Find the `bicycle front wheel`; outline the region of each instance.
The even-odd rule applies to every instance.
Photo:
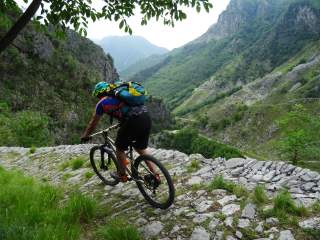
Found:
[[[133,177],[137,179],[136,183],[140,191],[146,200],[154,207],[162,209],[166,209],[171,206],[174,200],[175,192],[173,182],[167,170],[158,160],[151,156],[147,155],[142,155],[135,160],[134,165],[132,169]],[[148,165],[152,164],[154,169],[153,174],[149,169]]]
[[[119,181],[111,177],[110,173],[117,171],[118,167],[118,163],[116,158],[114,154],[110,151],[110,152],[106,150],[103,146],[94,146],[90,151],[90,161],[94,171],[104,184],[113,186],[119,183]]]

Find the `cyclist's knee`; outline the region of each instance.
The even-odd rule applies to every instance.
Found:
[[[135,148],[135,151],[138,152],[139,155],[148,155],[148,151],[146,147],[146,149],[139,149]]]

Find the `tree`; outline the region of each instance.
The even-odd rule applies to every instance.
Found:
[[[42,19],[45,25],[51,24],[63,30],[70,26],[82,35],[86,35],[86,29],[89,20],[95,21],[102,19],[119,22],[119,28],[132,34],[132,30],[128,24],[127,19],[135,14],[135,9],[139,8],[141,15],[142,13],[141,25],[146,25],[151,18],[155,18],[157,20],[162,19],[164,24],[174,26],[175,21],[182,20],[187,17],[185,13],[181,8],[186,7],[195,7],[198,12],[203,8],[208,12],[213,5],[207,0],[164,0],[160,1],[148,0],[101,0],[102,4],[102,8],[95,9],[91,0],[33,0],[23,14],[0,41],[0,53],[8,46],[9,46],[19,33],[33,17],[40,7],[41,13],[35,18],[36,22]],[[14,0],[2,0],[0,3],[0,15],[5,14],[7,10],[13,7],[17,7],[17,2]],[[30,0],[24,0],[27,4]]]
[[[320,118],[317,116],[311,115],[302,105],[298,104],[293,107],[293,109],[280,119],[277,123],[281,132],[281,138],[278,142],[278,147],[280,151],[281,156],[290,161],[295,165],[301,163],[306,160],[314,160],[318,158],[320,153],[318,148],[320,141],[319,130],[320,132]]]

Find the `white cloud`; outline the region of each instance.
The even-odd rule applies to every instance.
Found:
[[[186,9],[187,17],[184,21],[176,23],[174,28],[168,26],[164,26],[161,21],[157,22],[154,20],[149,22],[147,26],[140,26],[141,17],[137,15],[129,19],[129,23],[133,30],[133,34],[145,37],[147,39],[151,42],[159,46],[171,49],[181,46],[203,34],[209,27],[217,21],[219,15],[227,6],[230,0],[210,0],[213,4],[213,8],[208,14],[204,10],[199,13],[197,13],[195,9]],[[88,29],[88,37],[92,39],[100,39],[107,36],[122,35],[126,35],[126,33],[118,28],[118,23],[107,21],[98,21],[100,22],[90,23]]]

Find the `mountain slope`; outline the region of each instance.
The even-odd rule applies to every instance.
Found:
[[[211,28],[208,32],[198,39],[172,53],[157,67],[153,67],[152,71],[144,70],[145,74],[140,75],[152,93],[162,96],[168,104],[174,108],[191,96],[192,90],[211,78],[219,88],[216,92],[227,91],[235,87],[240,86],[266,74],[296,54],[308,43],[319,38],[320,31],[319,27],[319,10],[313,1],[278,1],[270,0],[266,1],[232,0],[229,6],[219,19],[218,23]]]
[[[84,129],[95,105],[95,100],[89,95],[93,85],[98,81],[117,79],[118,75],[113,65],[113,61],[110,55],[106,55],[101,48],[89,40],[80,36],[71,30],[67,32],[65,39],[58,39],[49,28],[38,32],[34,24],[30,23],[7,50],[0,57],[0,99],[1,145],[12,145],[22,144],[20,140],[29,137],[27,145],[33,144],[32,136],[45,128],[51,133],[35,145],[46,145],[54,143],[71,143],[78,142],[80,132]],[[4,17],[7,21],[0,21],[0,37],[4,34],[20,13],[20,9],[14,9]],[[37,126],[36,119],[46,124]],[[20,128],[21,132],[16,128]]]
[[[151,43],[144,38],[139,36],[109,36],[111,37],[106,37],[101,40],[96,42],[104,49],[104,51],[111,54],[115,60],[115,64],[116,68],[120,71],[124,70],[141,59],[146,58],[154,54],[163,54],[169,51],[164,48],[159,47]]]

